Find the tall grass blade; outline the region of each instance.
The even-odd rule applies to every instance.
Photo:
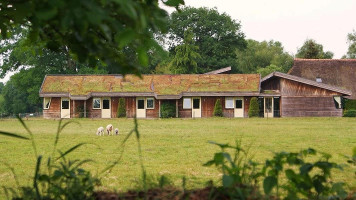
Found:
[[[38,156],[36,167],[34,179],[34,183],[33,183],[36,193],[36,198],[37,200],[41,199],[37,182],[39,174],[41,161],[42,160],[42,156]]]
[[[29,138],[27,137],[12,133],[1,131],[0,130],[0,135],[9,136],[9,137],[13,137],[21,139],[29,140]]]
[[[66,156],[68,154],[75,150],[81,146],[86,144],[88,143],[80,143],[76,145],[71,148],[70,149],[63,153],[60,154],[62,155],[55,160],[57,160],[61,158]]]

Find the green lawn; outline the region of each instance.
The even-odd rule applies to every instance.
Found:
[[[237,139],[242,140],[242,145],[251,146],[250,155],[254,155],[256,161],[263,162],[267,158],[271,158],[272,152],[281,151],[298,151],[305,148],[312,147],[316,149],[333,155],[332,162],[345,163],[344,154],[351,155],[352,148],[356,146],[356,118],[290,118],[268,119],[239,119],[211,118],[209,119],[183,119],[139,120],[139,128],[141,136],[143,155],[143,161],[149,175],[154,176],[165,175],[169,176],[177,186],[181,185],[182,176],[187,176],[187,184],[189,188],[204,186],[205,182],[212,179],[217,180],[221,174],[213,167],[203,167],[202,164],[211,158],[218,148],[208,143],[209,140],[224,143],[233,143]],[[84,166],[95,174],[103,169],[118,157],[120,153],[121,143],[133,126],[133,119],[114,119],[110,120],[74,119],[81,125],[71,124],[66,127],[60,137],[58,148],[64,151],[73,146],[82,142],[94,144],[81,147],[69,156],[74,159],[93,159],[95,162]],[[7,163],[14,167],[21,184],[31,184],[31,177],[34,173],[35,159],[32,148],[31,142],[8,137],[0,136],[0,186],[14,186],[15,182],[10,171],[3,163]],[[112,172],[105,175],[102,180],[103,184],[102,189],[116,190],[120,191],[137,187],[140,171],[136,140],[133,136],[126,143],[122,160],[119,165],[114,168]],[[38,152],[46,157],[52,150],[55,134],[59,120],[29,119],[26,123],[34,133]],[[25,131],[17,120],[0,120],[0,130],[25,135]],[[109,122],[120,129],[120,136],[104,136],[100,137],[95,135],[96,129],[100,126],[105,127]],[[343,180],[355,187],[356,183],[352,168],[345,168],[344,172],[337,172],[334,177],[337,180]]]

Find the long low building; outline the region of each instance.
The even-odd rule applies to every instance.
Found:
[[[113,118],[117,117],[119,98],[124,98],[126,105],[126,117],[149,118],[159,118],[161,106],[164,102],[174,104],[176,108],[175,117],[189,118],[212,117],[216,100],[220,100],[224,117],[247,117],[251,98],[258,96],[260,108],[260,116],[265,117],[314,116],[342,116],[341,99],[345,96],[350,96],[351,92],[343,89],[277,72],[269,75],[261,80],[260,74],[201,74],[189,75],[185,74],[179,75],[143,75],[139,77],[132,75],[123,76],[119,75],[47,75],[42,84],[39,97],[43,97],[43,114],[45,118],[72,118],[81,116],[92,118]],[[309,108],[313,111],[305,110]]]

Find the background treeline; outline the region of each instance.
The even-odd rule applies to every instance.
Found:
[[[324,52],[323,46],[312,39],[307,39],[298,50],[297,55],[292,55],[284,50],[282,43],[277,41],[258,41],[251,39],[246,39],[245,35],[241,30],[241,25],[239,21],[233,19],[225,13],[219,13],[216,9],[187,7],[178,12],[174,12],[169,16],[166,34],[154,32],[156,44],[151,46],[147,53],[147,59],[137,59],[135,48],[126,47],[122,49],[119,54],[125,56],[132,66],[137,66],[138,73],[149,74],[189,74],[202,73],[230,66],[232,67],[232,73],[259,73],[264,76],[274,71],[288,72],[293,63],[294,57],[301,58],[333,58],[333,53],[329,51]],[[38,93],[42,82],[46,74],[104,74],[121,73],[120,68],[126,68],[105,62],[101,62],[100,59],[82,60],[73,56],[66,46],[61,46],[54,51],[49,49],[42,43],[30,44],[27,40],[29,34],[27,29],[22,26],[16,28],[15,33],[9,38],[0,42],[0,56],[2,60],[0,74],[2,78],[9,72],[17,71],[6,84],[0,82],[0,113],[19,113],[40,112],[42,108],[42,103]],[[348,34],[349,50],[343,58],[356,58],[356,31]],[[129,38],[130,32],[123,36],[122,40]],[[142,60],[148,60],[143,65]]]

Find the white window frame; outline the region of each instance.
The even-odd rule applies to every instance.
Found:
[[[149,97],[151,98],[146,98],[146,109],[154,109],[155,107],[155,102],[154,98],[153,98]],[[148,107],[148,100],[152,100],[153,102],[153,107],[149,108],[151,107]]]
[[[232,97],[225,97],[225,108],[228,109],[234,109],[234,98]],[[228,106],[227,101],[230,100],[231,100],[232,103],[231,106]]]
[[[44,97],[43,102],[43,109],[47,110],[48,109],[50,108],[51,101],[51,97]],[[46,102],[46,98],[48,101],[48,108],[45,106],[47,105]]]
[[[102,103],[101,98],[97,98],[93,98],[92,107],[94,109],[101,109],[102,107]],[[95,108],[94,105],[94,101],[97,99],[99,100],[99,108]]]
[[[183,109],[192,109],[192,98],[183,98]],[[189,107],[185,106],[185,102],[184,104],[185,100],[189,100]]]

